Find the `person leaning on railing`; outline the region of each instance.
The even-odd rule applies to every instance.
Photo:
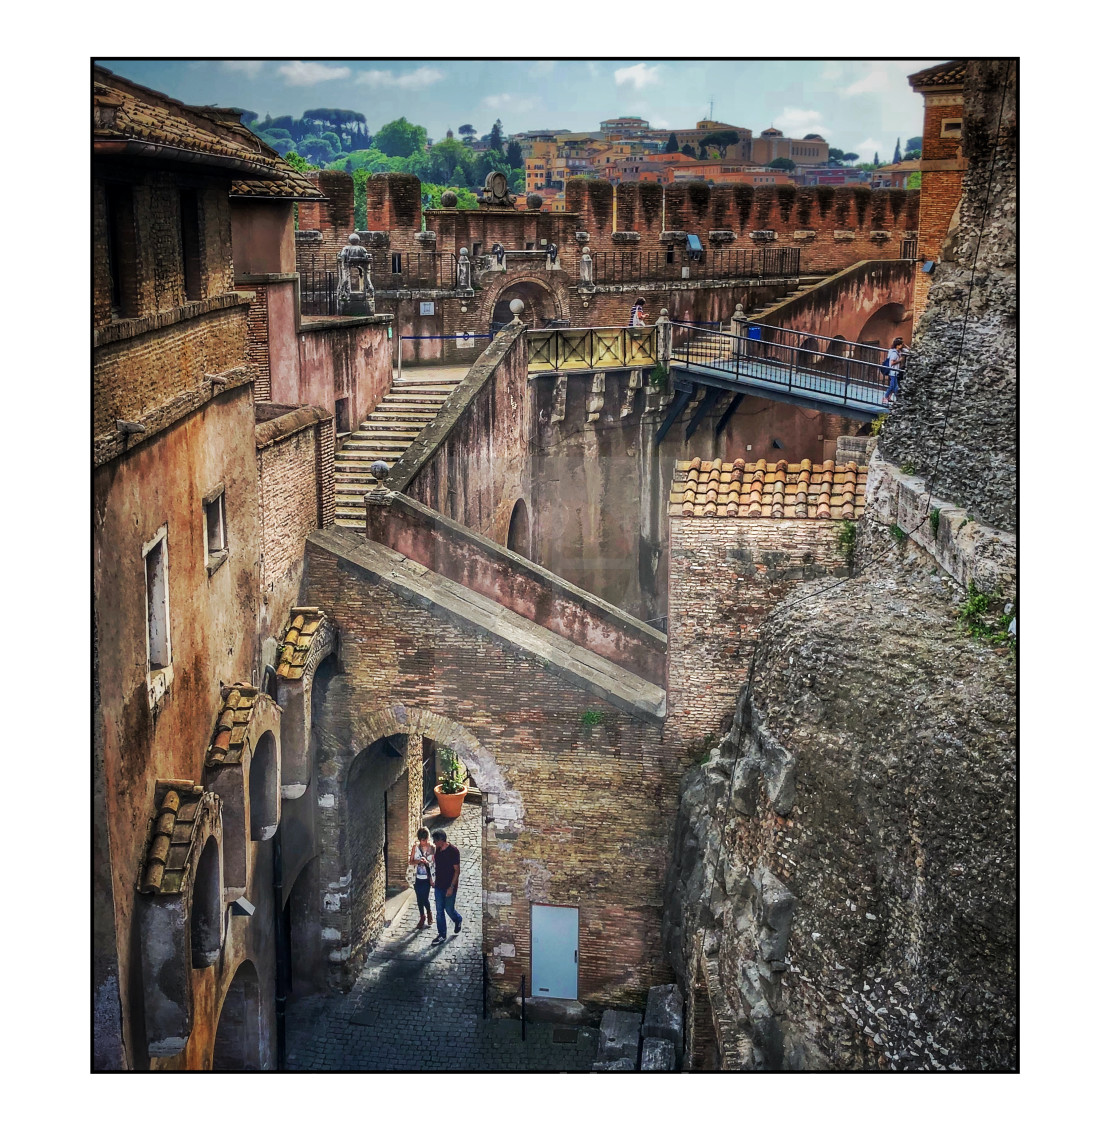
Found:
[[[882,368],[888,372],[890,378],[888,390],[883,399],[883,403],[892,405],[898,392],[900,377],[905,368],[910,351],[904,344],[903,337],[897,337],[893,340]]]

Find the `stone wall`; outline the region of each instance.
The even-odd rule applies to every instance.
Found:
[[[298,336],[299,364],[299,389],[284,387],[274,378],[272,383],[273,399],[283,402],[316,405],[335,416],[341,400],[344,421],[353,431],[390,389],[392,382],[392,353],[388,336],[390,319],[386,314],[346,319],[303,320]]]
[[[405,491],[420,502],[499,543],[505,544],[514,505],[529,494],[528,420],[526,391],[527,349],[520,325],[501,332],[444,404],[436,418],[424,430],[393,469],[388,482],[391,489]]]
[[[669,708],[677,733],[691,741],[716,738],[727,731],[744,672],[748,671],[761,624],[779,602],[808,579],[848,576],[849,566],[838,540],[841,522],[817,519],[755,519],[672,516],[669,524],[668,632],[670,640],[668,671]]]
[[[803,589],[765,622],[731,731],[706,763],[686,775],[669,879],[665,938],[679,979],[688,980],[697,957],[714,955],[726,1026],[718,1054],[760,1069],[1012,1069],[1016,1063],[1017,941],[1015,887],[1016,712],[1014,658],[959,634],[951,615],[961,589],[930,569],[929,557],[912,545],[885,568],[828,591],[824,582]]]
[[[1017,196],[1017,62],[979,60],[968,63],[964,104],[964,146],[969,165],[964,180],[959,227],[947,240],[933,278],[928,307],[918,326],[914,354],[903,377],[901,400],[883,429],[879,450],[886,459],[923,477],[937,495],[954,500],[977,518],[1008,531],[1017,521]]]
[[[528,648],[511,646],[412,600],[362,566],[361,538],[337,531],[308,539],[306,599],[330,611],[340,628],[342,670],[324,704],[318,790],[322,833],[324,947],[334,986],[349,986],[356,972],[350,935],[350,885],[358,879],[346,852],[338,800],[355,754],[385,734],[418,734],[455,747],[484,796],[483,886],[485,913],[483,937],[494,1009],[512,1009],[521,974],[529,974],[530,904],[537,902],[580,906],[580,1001],[592,1011],[608,1006],[641,1007],[648,987],[666,980],[658,929],[668,841],[682,764],[676,743],[662,743],[660,726],[641,720],[566,680]],[[343,556],[331,548],[345,544],[355,547]]]

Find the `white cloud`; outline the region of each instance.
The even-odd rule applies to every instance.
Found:
[[[786,107],[774,118],[774,124],[786,134],[792,136],[801,137],[808,133],[815,132],[827,137],[830,131],[823,121],[819,111],[809,109]]]
[[[650,119],[650,126],[654,129],[667,129],[671,128],[671,124],[667,119],[654,117]]]
[[[871,162],[877,151],[881,160],[888,159],[893,153],[893,145],[888,153],[881,140],[868,137],[855,146],[850,150],[859,153],[861,162]]]
[[[278,71],[288,85],[307,86],[323,82],[346,78],[350,73],[350,68],[345,66],[333,66],[317,62],[309,62],[296,60],[279,66]]]
[[[852,72],[861,75],[840,91],[843,96],[884,93],[892,89],[906,89],[904,81],[905,76],[921,68],[912,61],[902,60],[852,64]]]
[[[221,63],[222,69],[228,72],[239,73],[251,78],[256,78],[260,73],[264,65],[262,60],[226,60]]]
[[[541,76],[549,74],[554,70],[556,63],[554,60],[542,60],[533,62],[529,68],[530,74],[537,76]]]
[[[444,73],[432,67],[422,66],[412,71],[404,72],[395,72],[384,70],[369,70],[358,75],[355,81],[374,87],[394,87],[407,90],[421,89],[430,86],[444,78]]]
[[[613,74],[617,85],[632,84],[637,91],[649,85],[655,84],[660,81],[660,67],[656,65],[650,66],[643,62],[628,67],[616,69]]]

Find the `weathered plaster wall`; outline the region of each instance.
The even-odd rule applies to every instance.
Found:
[[[429,424],[394,468],[388,482],[393,489],[406,491],[418,501],[504,545],[514,504],[529,495],[529,424],[527,408],[527,354],[521,326],[502,331],[444,404],[436,420]]]
[[[946,240],[929,295],[929,306],[917,327],[916,350],[903,379],[901,400],[884,428],[878,451],[895,465],[911,464],[937,494],[954,500],[982,520],[1007,530],[1017,523],[1017,155],[1017,63],[979,60],[968,63],[964,105],[964,145],[969,167],[965,173],[959,228]]]
[[[304,320],[298,335],[299,360],[299,387],[293,390],[273,379],[273,399],[280,402],[316,405],[335,415],[336,400],[347,399],[352,423],[363,420],[389,389],[392,381],[391,352],[388,337],[388,319],[383,316],[368,318]]]
[[[98,608],[96,681],[102,695],[97,737],[104,753],[105,795],[126,1058],[132,1067],[146,1060],[139,983],[138,941],[133,913],[138,868],[157,778],[201,780],[204,747],[219,706],[219,681],[230,683],[246,678],[259,663],[255,635],[244,631],[245,618],[255,608],[258,579],[257,473],[252,449],[253,407],[249,385],[220,395],[166,431],[97,469],[94,475],[94,596]],[[149,707],[145,570],[142,549],[163,525],[167,530],[173,678],[154,710]],[[220,483],[225,487],[229,558],[208,578],[202,497]]]

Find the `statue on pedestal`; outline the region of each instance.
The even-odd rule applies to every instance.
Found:
[[[362,245],[359,235],[355,232],[349,236],[347,245],[340,250],[337,257],[339,265],[337,296],[339,312],[347,314],[371,313],[369,275],[372,258],[369,251]]]

